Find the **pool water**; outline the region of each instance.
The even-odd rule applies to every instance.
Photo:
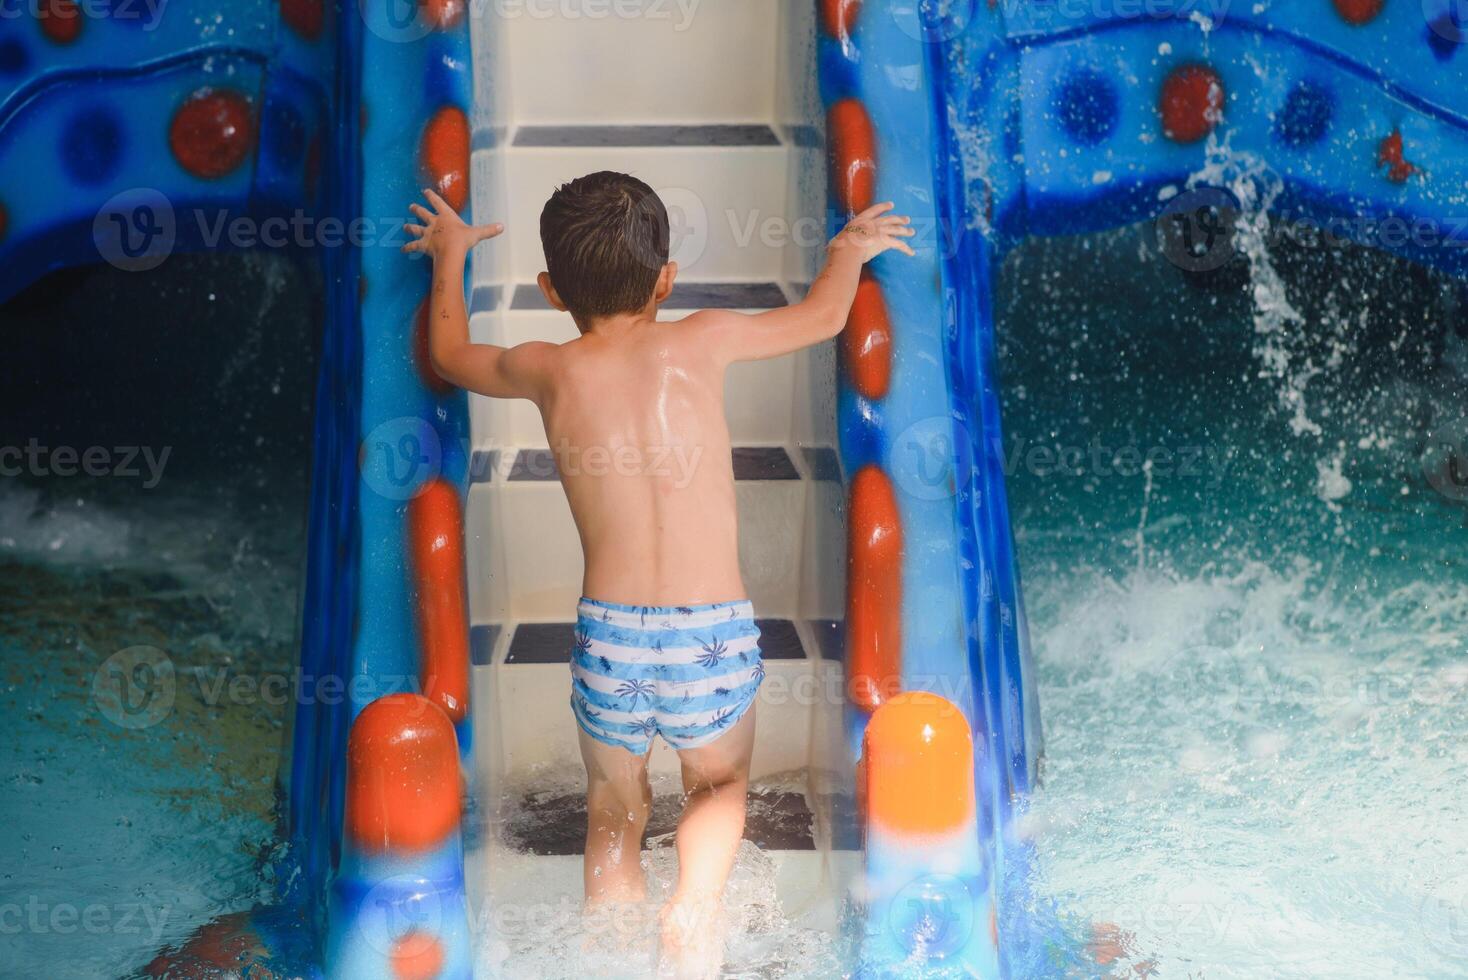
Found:
[[[218,913],[247,909],[268,896],[275,835],[275,782],[283,741],[284,703],[246,685],[267,676],[288,677],[295,660],[295,545],[287,531],[300,515],[264,512],[246,500],[176,491],[144,503],[109,504],[87,496],[50,500],[24,488],[0,489],[6,529],[0,550],[0,663],[4,663],[0,710],[10,721],[0,756],[5,782],[5,834],[0,845],[6,920],[0,934],[0,974],[35,977],[123,977]]]
[[[1468,508],[1432,447],[1468,435],[1468,318],[1449,282],[1387,257],[1352,249],[1332,254],[1279,243],[1190,282],[1159,255],[1150,226],[1103,235],[1027,244],[1005,263],[999,321],[1010,498],[1038,673],[1045,742],[1042,784],[1019,827],[1034,850],[1031,886],[1035,908],[1053,910],[1098,962],[1076,975],[1196,978],[1468,976],[1468,618]]]
[[[255,256],[187,259],[175,278],[153,279],[97,270],[80,272],[54,294],[30,295],[0,310],[12,346],[3,351],[9,369],[1,445],[25,447],[32,439],[47,452],[0,481],[0,711],[7,723],[0,745],[0,819],[0,977],[91,978],[134,976],[159,951],[213,918],[270,900],[277,852],[277,783],[297,650],[312,364],[305,288],[284,258]],[[111,454],[108,473],[87,476],[53,450],[103,448]],[[118,447],[148,447],[152,465],[138,452],[129,465]]]

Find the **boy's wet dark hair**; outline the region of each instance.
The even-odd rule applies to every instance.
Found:
[[[549,276],[557,293],[572,314],[581,319],[643,310],[652,296],[661,271],[670,256],[669,223],[666,207],[648,185],[628,175],[605,171],[584,176],[560,187],[546,204],[541,217],[541,234]]]

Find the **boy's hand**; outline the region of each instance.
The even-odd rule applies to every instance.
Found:
[[[403,246],[402,251],[425,253],[437,260],[442,256],[452,253],[466,254],[475,244],[499,236],[505,230],[502,224],[470,226],[436,193],[429,188],[422,191],[434,210],[430,210],[416,203],[410,205],[410,210],[425,223],[421,225],[409,223],[403,226],[416,238]]]
[[[888,214],[896,205],[891,202],[884,202],[873,206],[858,214],[830,244],[830,250],[850,248],[856,250],[863,263],[869,262],[882,253],[894,249],[913,257],[914,251],[903,239],[913,237],[910,217]]]

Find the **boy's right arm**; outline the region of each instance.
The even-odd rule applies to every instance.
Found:
[[[430,189],[424,192],[433,210],[415,203],[409,207],[423,223],[404,226],[415,238],[402,248],[405,252],[427,254],[433,259],[433,280],[429,308],[429,357],[433,370],[444,380],[461,388],[490,397],[538,399],[558,346],[535,341],[511,348],[471,342],[463,289],[464,269],[470,249],[479,242],[498,236],[504,229],[499,225],[471,227],[438,195]]]
[[[752,315],[720,310],[705,311],[692,317],[706,332],[714,347],[727,361],[749,361],[781,356],[835,337],[844,327],[856,295],[862,269],[868,261],[889,250],[898,250],[910,256],[915,254],[905,240],[914,234],[908,217],[888,214],[896,206],[889,202],[878,204],[857,215],[829,245],[827,262],[803,301],[780,309]]]

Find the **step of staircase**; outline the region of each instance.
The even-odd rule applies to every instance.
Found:
[[[470,556],[469,579],[470,605],[473,622],[552,621],[573,608],[579,596],[583,568],[580,541],[548,449],[511,447],[476,451],[471,462],[471,485],[466,522]],[[734,451],[735,488],[740,528],[740,560],[746,586],[759,613],[790,618],[809,616],[835,617],[840,609],[836,576],[818,576],[808,564],[840,551],[841,486],[834,451],[830,447],[738,446]]]
[[[672,258],[689,277],[710,280],[777,280],[781,273],[785,242],[777,233],[784,228],[788,150],[768,126],[669,128],[673,141],[649,145],[646,134],[664,127],[539,127],[515,132],[508,147],[498,150],[510,185],[517,190],[507,201],[506,223],[510,276],[517,281],[531,281],[545,268],[539,221],[545,203],[559,186],[588,173],[611,169],[641,178],[658,193],[669,214]],[[741,133],[731,143],[724,134]]]
[[[772,118],[776,95],[778,46],[773,43],[783,22],[781,0],[745,0],[705,3],[694,0],[641,0],[568,4],[543,0],[527,0],[523,3],[493,5],[487,9],[504,14],[480,18],[479,28],[502,36],[508,57],[508,108],[514,119],[542,123],[636,123],[650,120],[686,122],[764,121]]]

